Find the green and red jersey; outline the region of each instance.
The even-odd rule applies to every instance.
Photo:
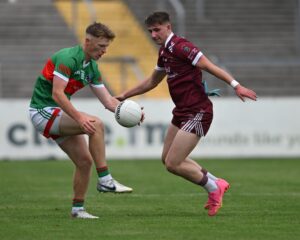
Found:
[[[82,47],[80,45],[70,48],[66,48],[62,49],[51,56],[46,63],[42,71],[41,75],[37,78],[34,89],[32,99],[31,97],[30,107],[35,108],[54,107],[58,107],[57,103],[53,100],[52,95],[52,90],[53,80],[54,76],[57,76],[68,83],[64,91],[68,99],[76,92],[87,85],[95,87],[104,87],[101,77],[96,61],[92,60],[86,63],[85,60],[85,55]]]

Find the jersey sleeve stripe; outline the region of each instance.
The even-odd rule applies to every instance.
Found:
[[[68,78],[60,73],[56,71],[54,71],[53,74],[58,77],[62,79],[67,82],[69,81],[69,78]]]
[[[194,59],[192,63],[192,65],[194,65],[195,66],[203,54],[200,50]]]
[[[92,87],[97,88],[102,88],[106,86],[102,83],[103,84],[97,84],[97,85],[95,84],[91,84]]]

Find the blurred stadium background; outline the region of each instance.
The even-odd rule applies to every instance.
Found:
[[[228,157],[235,156],[289,156],[296,157],[300,156],[299,102],[300,84],[300,1],[296,0],[281,1],[275,0],[225,0],[154,0],[150,1],[130,0],[0,0],[0,68],[1,144],[0,159],[12,159],[61,157],[54,145],[36,135],[28,120],[27,108],[35,80],[48,57],[60,48],[72,46],[82,42],[85,27],[93,21],[100,21],[110,26],[117,35],[107,54],[98,62],[107,87],[114,95],[134,85],[150,73],[156,64],[157,48],[151,41],[143,24],[145,16],[155,10],[167,10],[171,15],[174,31],[195,43],[213,61],[233,74],[237,80],[256,91],[259,97],[259,102],[242,104],[234,97],[232,89],[210,75],[204,74],[210,88],[221,88],[221,99],[214,99],[216,118],[202,150],[196,151],[196,156]],[[108,157],[124,158],[144,157],[159,157],[163,135],[170,118],[170,110],[172,106],[168,97],[167,85],[163,83],[157,89],[137,99],[145,106],[147,118],[143,127],[139,129],[123,129],[113,123],[113,116],[100,109],[98,104],[87,87],[72,98],[81,109],[94,112],[108,122],[107,133]],[[115,128],[119,128],[118,133],[111,133]],[[140,144],[139,138],[145,139]]]
[[[234,239],[253,240],[300,239],[299,225],[300,215],[299,187],[300,141],[300,0],[90,0],[0,0],[0,160],[14,160],[0,162],[0,239],[73,239],[128,239],[151,240],[155,239],[192,240],[200,238],[230,240]],[[45,139],[34,130],[29,120],[27,109],[35,80],[49,56],[61,48],[82,43],[85,27],[95,19],[109,25],[115,32],[117,37],[99,63],[106,85],[113,94],[117,94],[137,83],[151,72],[156,63],[158,47],[153,44],[143,24],[145,16],[155,10],[167,10],[171,15],[174,31],[194,42],[213,61],[233,74],[237,80],[258,93],[258,101],[242,103],[235,95],[232,88],[205,73],[209,88],[220,88],[222,97],[211,98],[214,104],[214,121],[208,134],[194,150],[193,156],[213,173],[228,180],[232,187],[225,197],[223,207],[216,217],[208,218],[202,206],[208,195],[200,188],[166,172],[159,160],[165,131],[171,118],[172,105],[165,82],[152,92],[134,99],[145,107],[146,121],[139,127],[127,129],[116,124],[112,113],[108,112],[91,94],[87,87],[73,97],[73,102],[78,109],[98,116],[105,122],[106,134],[107,158],[116,160],[109,162],[111,172],[121,182],[134,188],[134,192],[129,195],[99,194],[95,189],[97,177],[93,171],[86,205],[90,212],[101,217],[98,221],[69,221],[70,202],[72,195],[72,163],[68,161],[47,161],[43,160],[66,159],[66,155],[52,142]]]

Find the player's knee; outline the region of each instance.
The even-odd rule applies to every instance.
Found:
[[[176,173],[177,172],[177,168],[176,164],[175,164],[171,161],[167,159],[164,161],[165,166],[168,171],[172,173]]]
[[[99,131],[104,132],[104,128],[105,130],[104,124],[101,119],[100,119],[96,117],[95,119],[95,123],[94,124],[98,132]]]

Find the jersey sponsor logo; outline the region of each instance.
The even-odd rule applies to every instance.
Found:
[[[92,80],[94,77],[93,73],[91,73],[87,75],[86,75],[84,70],[77,70],[74,74],[74,75],[78,75],[80,76],[80,80],[90,83],[92,83]]]
[[[81,71],[80,78],[81,80],[85,80],[85,73],[82,69]]]
[[[60,72],[61,73],[65,75],[66,76],[70,76],[71,74],[71,69],[65,65],[64,64],[60,64],[58,68],[58,69]]]
[[[76,75],[80,75],[80,79],[83,80],[85,80],[85,72],[82,70],[78,70],[73,74]]]
[[[166,66],[165,69],[167,74],[170,74],[171,72],[171,70],[169,66]]]
[[[165,67],[166,71],[167,74],[169,79],[176,77],[178,74],[179,73],[173,72],[172,72],[170,67]]]

